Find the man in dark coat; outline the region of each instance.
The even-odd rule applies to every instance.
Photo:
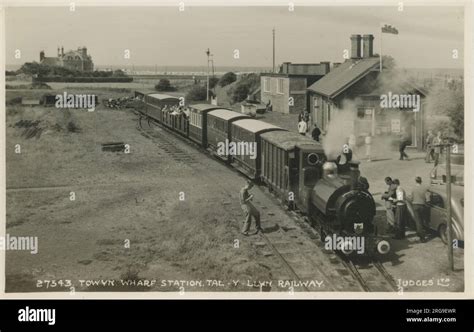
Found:
[[[321,130],[318,127],[316,123],[314,125],[314,129],[312,131],[312,135],[311,133],[313,140],[314,140],[318,142],[319,142],[319,138],[321,134]]]

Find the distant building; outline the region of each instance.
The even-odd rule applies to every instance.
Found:
[[[394,141],[398,140],[403,129],[408,135],[411,142],[411,147],[422,148],[426,129],[424,127],[425,116],[424,107],[426,91],[408,82],[395,80],[390,77],[386,80],[378,80],[380,73],[380,58],[373,55],[373,35],[351,35],[351,58],[340,64],[335,65],[329,73],[308,88],[309,106],[311,116],[322,130],[327,130],[331,119],[340,111],[344,109],[356,112],[352,118],[341,125],[341,133],[353,134],[361,136],[384,136]],[[420,96],[420,108],[416,113],[411,109],[402,109],[398,107],[381,107],[381,96],[388,95],[411,95],[416,94]],[[349,108],[346,102],[350,102]],[[384,82],[383,87],[380,81]]]
[[[261,84],[260,91],[262,103],[267,104],[270,100],[273,111],[283,113],[298,113],[308,108],[307,95],[307,87],[320,79],[330,71],[330,62],[323,62],[316,64],[293,64],[289,62],[284,62],[280,68],[279,73],[270,73],[261,75]]]
[[[87,47],[80,47],[76,50],[71,50],[65,53],[64,52],[64,47],[58,48],[58,52],[57,57],[46,57],[44,51],[40,51],[40,64],[51,66],[56,66],[63,67],[68,69],[88,72],[94,70],[93,62],[91,56],[87,54]]]

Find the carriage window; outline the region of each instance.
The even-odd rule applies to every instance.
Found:
[[[444,204],[443,199],[440,195],[432,192],[431,194],[430,192],[430,203],[435,206],[442,208],[444,208]]]
[[[202,118],[201,114],[198,114],[197,121],[198,119],[198,122],[196,126],[199,128],[201,128]]]

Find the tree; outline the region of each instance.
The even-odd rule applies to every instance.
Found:
[[[206,100],[207,94],[206,87],[205,87],[201,85],[198,85],[191,88],[186,95],[186,100],[191,101],[201,101]]]
[[[395,59],[391,56],[387,55],[383,55],[382,58],[382,70],[387,71],[391,71],[395,69],[396,67],[396,63]]]
[[[428,115],[444,115],[449,117],[452,131],[457,135],[460,140],[463,140],[464,136],[464,89],[462,83],[458,83],[448,88],[441,84],[437,84],[431,88],[426,99],[426,110]]]
[[[49,73],[50,69],[50,67],[42,65],[36,62],[32,62],[28,63],[28,62],[22,65],[18,72],[33,76],[36,75],[40,76],[44,76]]]
[[[125,72],[119,69],[115,70],[114,69],[112,76],[115,77],[123,77],[128,76],[124,73]]]
[[[236,81],[237,79],[237,77],[235,73],[231,72],[227,72],[227,73],[223,75],[220,79],[218,84],[222,87],[223,87]]]
[[[209,88],[212,89],[216,86],[219,81],[219,78],[215,77],[210,77],[209,80]]]
[[[452,108],[448,110],[448,115],[451,121],[452,126],[455,134],[462,140],[464,139],[464,96],[462,92],[462,95],[458,96],[457,100],[458,102],[454,105],[452,105]]]
[[[160,91],[175,91],[176,89],[176,88],[172,86],[169,80],[165,78],[159,80],[158,84],[155,85],[155,90]]]
[[[228,95],[231,99],[231,103],[237,103],[242,101],[246,99],[249,93],[251,93],[254,89],[258,87],[260,83],[260,79],[259,75],[254,73],[249,73],[251,74],[242,75],[240,79],[227,92]]]
[[[232,102],[235,103],[243,101],[246,99],[250,91],[250,84],[248,83],[243,83],[245,84],[240,84],[234,89],[232,97]]]

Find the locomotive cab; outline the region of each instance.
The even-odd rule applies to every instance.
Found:
[[[299,207],[302,212],[308,213],[310,204],[312,189],[321,178],[322,174],[321,170],[325,160],[324,153],[315,150],[313,145],[301,144],[297,144],[298,168],[300,171],[298,174],[298,195]]]

